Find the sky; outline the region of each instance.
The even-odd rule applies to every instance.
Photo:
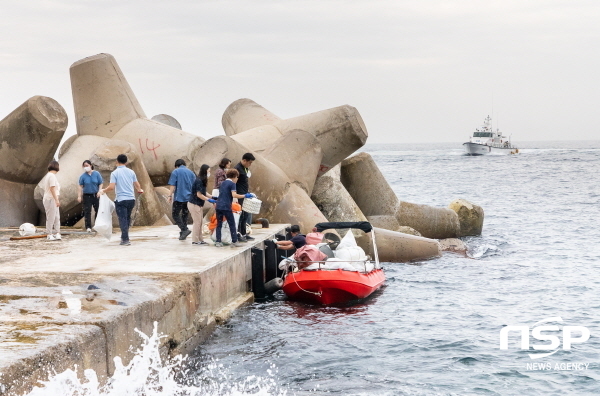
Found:
[[[78,60],[99,53],[113,54],[148,117],[163,113],[178,119],[184,130],[208,138],[222,134],[221,116],[228,105],[239,98],[250,98],[284,119],[347,104],[357,108],[366,124],[370,143],[464,142],[489,113],[495,125],[515,142],[543,140],[599,140],[596,116],[600,95],[598,74],[600,70],[600,2],[572,0],[404,1],[283,1],[163,1],[15,1],[0,0],[0,119],[34,95],[46,95],[58,101],[69,114],[69,125],[65,137],[76,133],[68,68]]]

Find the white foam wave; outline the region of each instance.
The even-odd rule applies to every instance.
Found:
[[[205,376],[190,378],[185,374],[191,374],[184,366],[185,358],[180,355],[164,363],[160,357],[160,339],[166,337],[158,334],[156,321],[153,333],[150,337],[136,329],[143,341],[141,348],[137,350],[130,364],[124,365],[120,357],[115,357],[115,372],[105,385],[100,385],[96,372],[90,369],[84,371],[85,380],[80,380],[75,371],[70,369],[50,377],[48,381],[41,382],[41,386],[34,388],[27,396],[201,396],[276,395],[287,395],[287,390],[278,389],[272,370],[268,370],[266,377],[249,376],[242,380],[235,381],[231,379],[227,369],[217,362],[213,362],[205,366],[202,371]],[[176,378],[185,378],[189,384],[183,384]]]

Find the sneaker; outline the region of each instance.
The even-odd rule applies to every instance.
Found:
[[[238,242],[247,242],[247,241],[246,237],[238,235]]]
[[[217,247],[223,247],[223,243],[219,242],[216,242],[214,246]]]
[[[244,246],[239,242],[235,242],[231,244],[232,249],[233,248],[240,247]]]
[[[87,228],[86,232],[91,233],[92,232],[91,228]]]
[[[192,242],[192,245],[204,246],[208,246],[209,245],[208,243],[204,241],[199,241],[201,242]]]
[[[251,235],[247,235],[245,236],[246,240],[251,241],[251,240],[255,240],[255,238],[250,236]]]
[[[61,240],[62,238],[60,233],[58,233],[54,235],[55,240]]]
[[[52,235],[47,235],[47,240],[51,241],[55,241],[57,239]]]
[[[129,240],[127,241],[122,241],[121,240],[120,245],[125,246],[130,246],[131,244]]]
[[[186,230],[185,230],[180,233],[180,237],[179,240],[185,240],[192,232],[192,231],[188,229]]]

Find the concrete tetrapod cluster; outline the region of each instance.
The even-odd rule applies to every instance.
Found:
[[[34,96],[28,100],[0,121],[0,226],[17,226],[25,222],[34,224],[38,223],[39,211],[34,200],[34,190],[37,184],[46,175],[48,163],[53,157],[67,127],[68,119],[66,112],[60,104],[51,98],[40,96]]]
[[[152,182],[146,187],[166,185],[175,161],[180,157],[191,163],[195,151],[205,140],[199,136],[189,133],[155,120],[148,119],[113,56],[108,54],[99,54],[75,62],[70,68],[70,73],[77,130],[77,136],[67,140],[61,148],[59,158],[61,169],[57,176],[61,185],[61,219],[68,221],[81,217],[81,205],[77,200],[77,182],[83,160],[91,158],[101,146],[105,149],[109,143],[118,141],[115,147],[122,147],[125,142],[130,144],[126,146],[129,157],[136,158],[136,174],[141,183],[143,179]],[[140,211],[135,217],[135,225],[144,225],[165,224],[169,205],[156,203],[164,200],[164,194],[157,194],[153,188],[148,189],[144,188],[146,192],[141,199],[139,207]],[[114,164],[105,164],[104,181],[108,182],[109,169],[114,169]],[[147,206],[153,210],[145,210]]]
[[[365,143],[367,134],[365,125],[354,107],[343,106],[287,120],[283,120],[250,99],[240,99],[229,106],[223,115],[222,122],[226,134],[249,150],[260,153],[269,158],[275,153],[279,153],[273,163],[281,168],[289,178],[289,183],[301,186],[309,194],[319,210],[329,221],[370,221],[377,229],[376,234],[381,234],[379,252],[383,261],[403,261],[439,255],[439,244],[430,238],[441,239],[480,234],[483,221],[483,209],[462,200],[454,201],[450,208],[439,208],[400,201],[391,188],[369,154],[363,153],[347,158]],[[302,210],[288,217],[287,221],[303,225],[315,221],[313,205],[305,204]],[[306,183],[307,178],[311,180],[319,155],[308,135],[315,136],[323,156],[316,172],[317,176],[315,183]],[[408,226],[425,237],[409,236],[398,231]],[[257,192],[263,189],[264,180],[253,180]],[[362,246],[371,249],[368,238],[361,238]],[[261,215],[269,217],[271,205],[267,205]],[[460,211],[465,212],[461,217],[456,214]],[[211,163],[216,163],[217,158],[213,158]]]
[[[431,238],[446,238],[480,233],[483,216],[482,209],[465,201],[454,202],[450,209],[438,208],[399,201],[370,156],[364,153],[347,158],[365,144],[368,136],[366,127],[358,111],[346,105],[284,120],[249,99],[241,99],[234,102],[225,110],[222,121],[226,136],[218,136],[207,141],[196,135],[182,131],[178,122],[167,115],[156,116],[157,121],[147,118],[114,58],[107,54],[100,54],[75,62],[70,69],[77,133],[60,148],[61,218],[66,223],[81,217],[81,206],[77,200],[77,183],[83,159],[91,159],[107,182],[117,154],[126,152],[145,192],[139,201],[135,225],[169,224],[169,205],[165,202],[166,184],[176,159],[183,157],[194,171],[204,163],[215,167],[224,156],[236,161],[246,152],[254,152],[256,160],[252,166],[251,189],[263,202],[259,215],[273,222],[298,224],[308,232],[316,223],[326,221],[357,221],[368,220],[376,226],[382,259],[388,261],[404,261],[439,256],[439,243]],[[35,164],[25,167],[29,171],[9,169],[0,157],[0,183],[19,182],[37,183],[45,172],[45,165],[51,158],[66,126],[66,115],[63,125],[52,130],[61,130],[60,138],[42,142],[45,156],[37,156]],[[424,237],[409,235],[399,232],[404,225],[419,231]],[[370,249],[369,242],[363,241],[364,248]]]

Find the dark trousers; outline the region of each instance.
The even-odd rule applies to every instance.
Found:
[[[238,230],[239,228],[239,233],[243,236],[247,235],[246,234],[246,225],[249,219],[249,213],[242,211],[240,217]],[[244,199],[239,199],[238,197],[238,202],[242,207]]]
[[[182,202],[174,201],[172,207],[172,216],[175,222],[179,227],[182,232],[188,230],[187,223],[189,211],[187,206],[187,202]]]
[[[124,200],[115,202],[115,209],[119,221],[119,225],[121,230],[121,241],[129,241],[129,229],[131,225],[131,215],[132,211],[135,206],[135,200]]]
[[[99,205],[99,200],[96,194],[83,194],[83,209],[85,221],[85,229],[91,229],[92,225],[91,216],[92,208],[94,209],[95,213],[94,219],[97,217]]]
[[[221,242],[221,240],[223,217],[227,220],[229,226],[232,239],[232,243],[237,242],[237,236],[234,216],[232,210],[222,210],[216,209],[217,224],[216,235],[217,242]]]

